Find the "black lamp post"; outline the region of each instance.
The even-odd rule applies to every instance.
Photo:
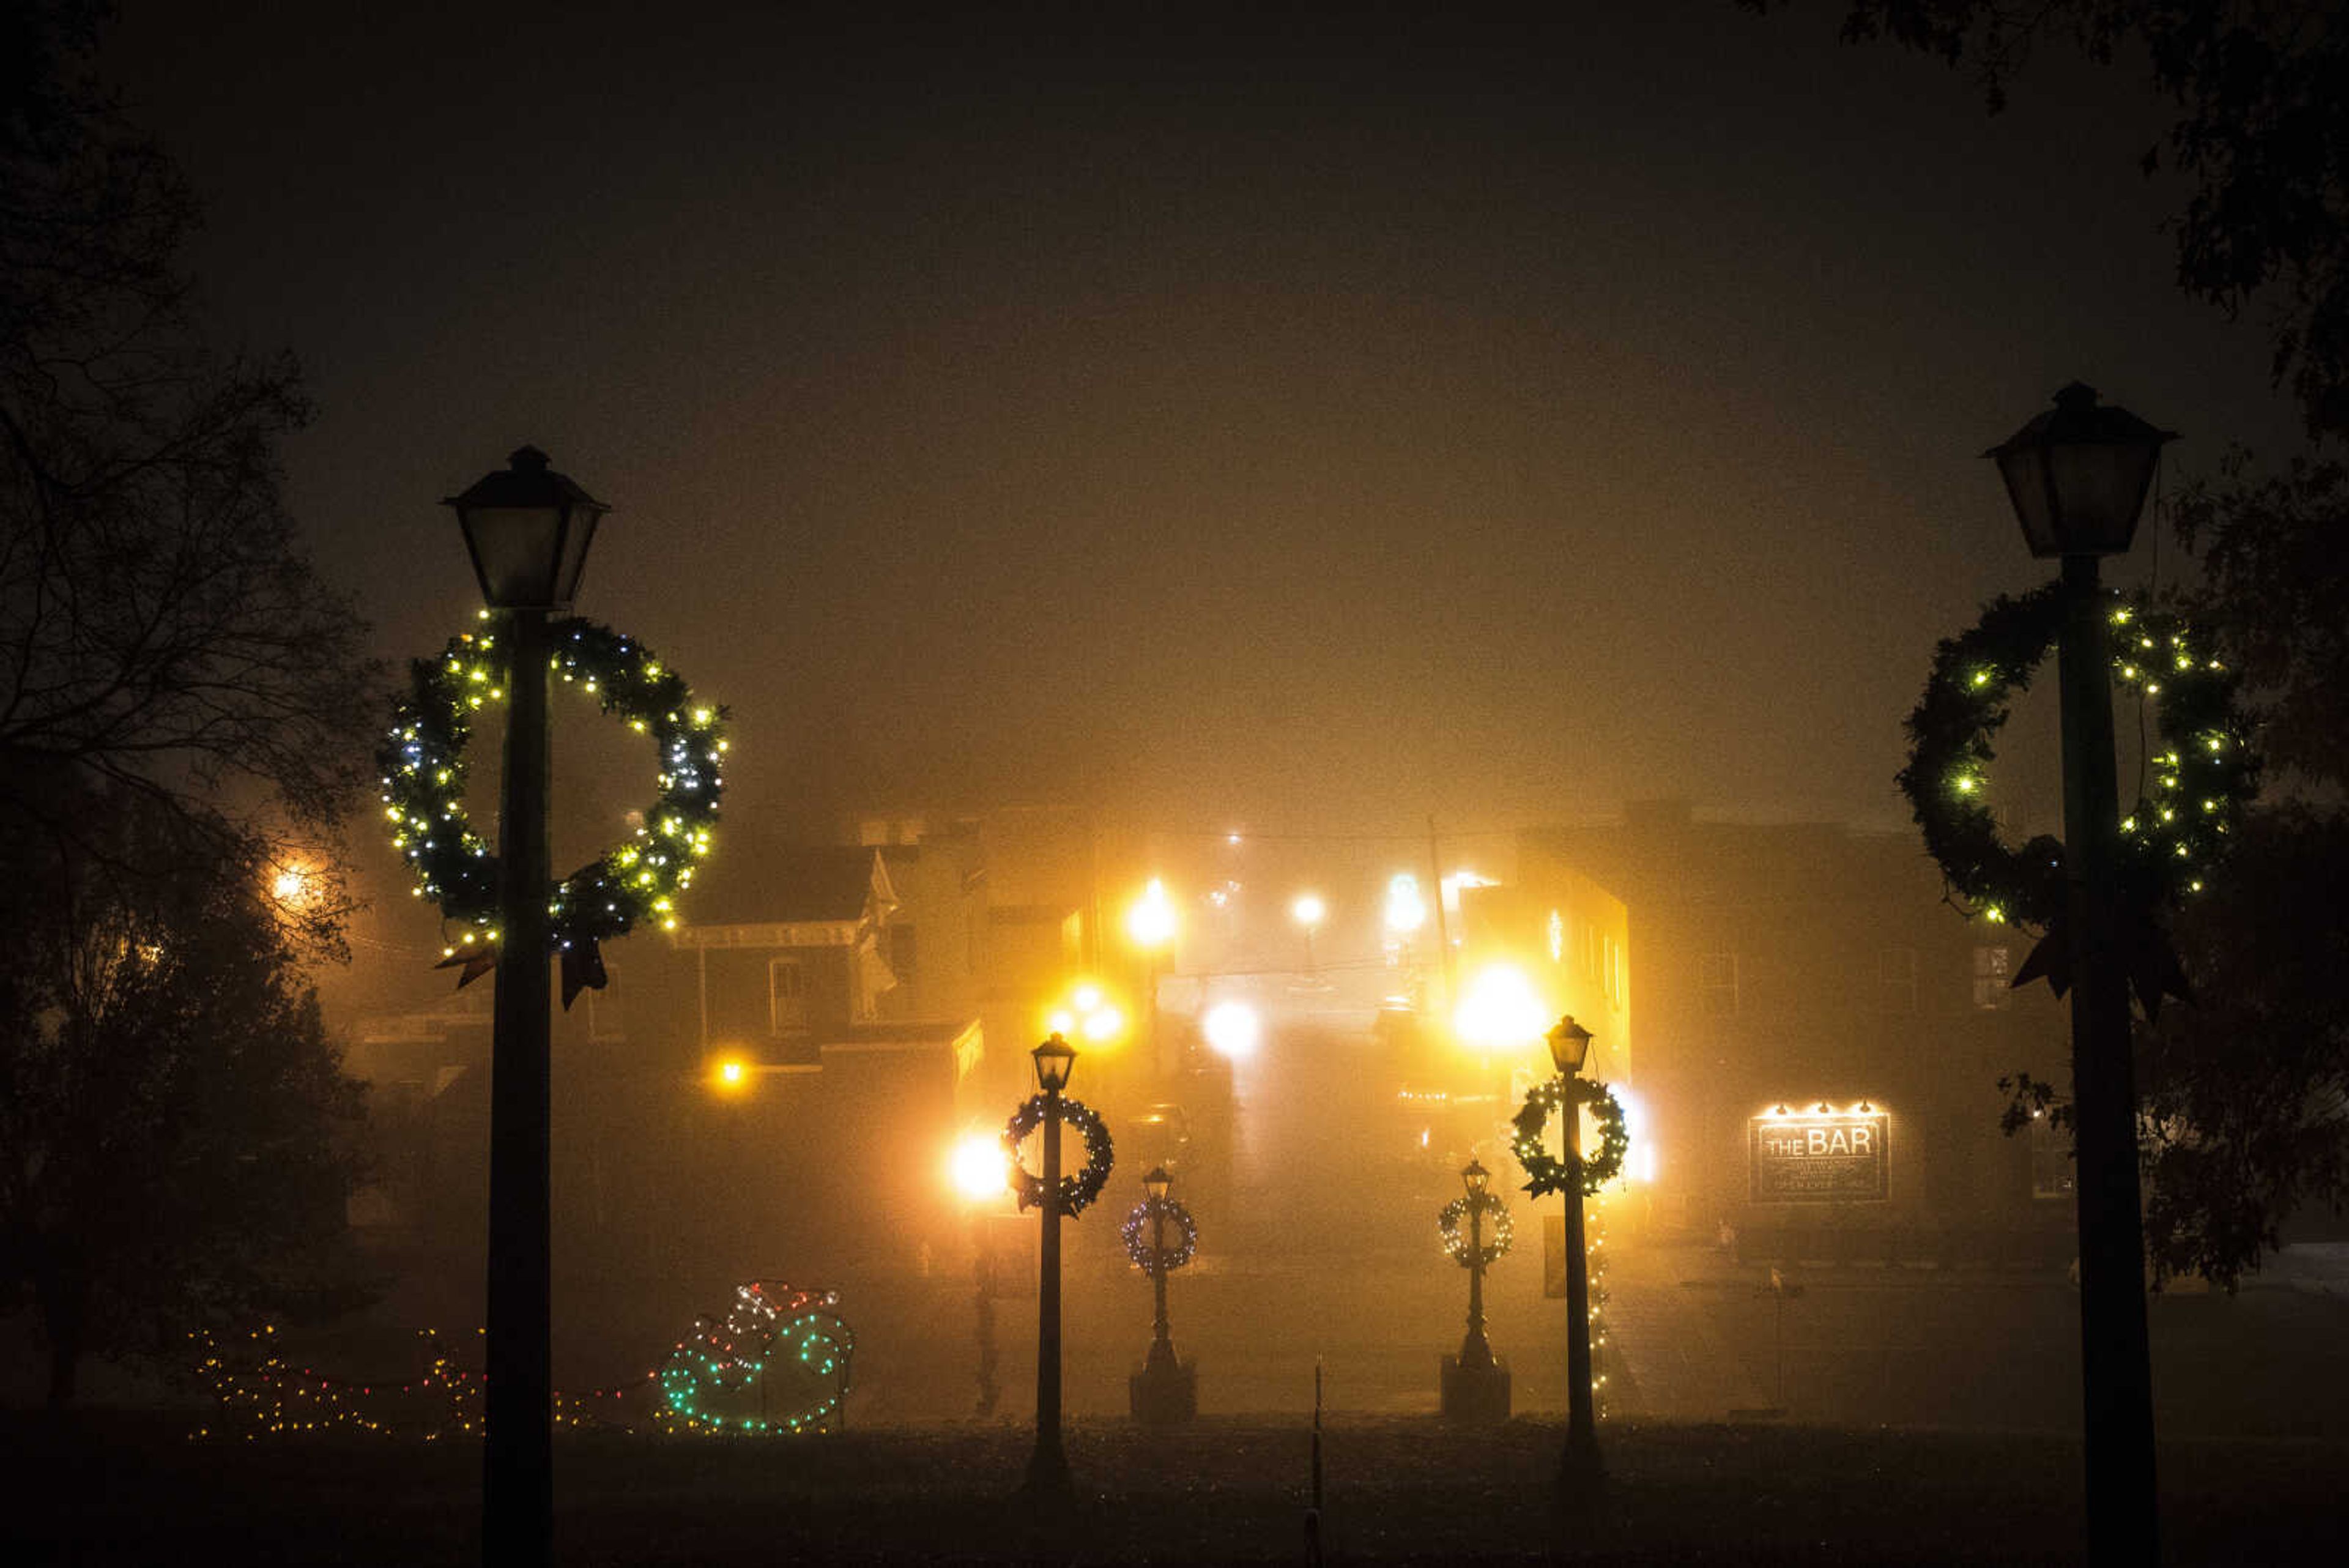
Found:
[[[1056,1033],[1031,1051],[1037,1084],[1046,1101],[1041,1125],[1043,1155],[1036,1414],[1036,1438],[1024,1485],[1031,1496],[1065,1498],[1071,1483],[1061,1432],[1061,1128],[1060,1105],[1077,1053]]]
[[[1189,1422],[1196,1416],[1196,1366],[1181,1362],[1171,1339],[1167,1275],[1188,1262],[1195,1242],[1195,1225],[1185,1207],[1170,1198],[1174,1179],[1163,1165],[1143,1177],[1147,1200],[1128,1215],[1123,1232],[1131,1259],[1153,1278],[1154,1304],[1153,1339],[1143,1365],[1129,1376],[1129,1401],[1133,1417],[1144,1426],[1164,1427]],[[1170,1251],[1168,1241],[1169,1224],[1179,1226],[1183,1233]],[[1147,1222],[1147,1242],[1143,1238],[1145,1219]]]
[[[1569,1097],[1559,1108],[1570,1180],[1565,1197],[1565,1255],[1568,1321],[1568,1427],[1561,1464],[1561,1477],[1569,1488],[1586,1486],[1600,1478],[1602,1469],[1597,1438],[1589,1323],[1589,1293],[1583,1191],[1580,1178],[1580,1105]],[[1593,1036],[1567,1015],[1547,1034],[1547,1044],[1555,1065],[1563,1078],[1573,1079],[1582,1071]]]
[[[1467,1201],[1465,1212],[1471,1225],[1467,1256],[1470,1280],[1467,1327],[1458,1362],[1465,1368],[1487,1369],[1496,1366],[1485,1332],[1483,1290],[1485,1270],[1483,1224],[1484,1205],[1479,1201],[1488,1191],[1490,1173],[1475,1158],[1460,1172]]]
[[[1178,1362],[1172,1344],[1167,1303],[1167,1280],[1164,1206],[1173,1180],[1163,1165],[1155,1166],[1143,1179],[1144,1190],[1151,1202],[1152,1245],[1154,1261],[1154,1310],[1153,1342],[1145,1361],[1145,1372],[1171,1376]]]
[[[501,934],[495,981],[491,1103],[482,1561],[501,1568],[541,1568],[550,1561],[552,1527],[550,917],[547,805],[550,769],[546,618],[573,601],[597,521],[607,509],[568,478],[551,470],[544,452],[527,445],[512,453],[509,470],[492,473],[445,504],[456,511],[486,602],[506,615],[509,711],[499,826]]]
[[[2075,382],[2055,394],[2054,404],[1992,452],[2033,556],[2058,556],[2069,600],[2059,646],[2067,927],[2073,981],[2071,1005],[2088,1536],[2093,1563],[2149,1564],[2158,1561],[2154,1434],[2143,1272],[2143,1243],[2127,972],[2116,945],[2114,892],[2118,823],[2106,607],[2102,600],[2097,557],[2125,552],[2130,545],[2163,443],[2175,438],[2122,409],[2099,406],[2095,389]]]

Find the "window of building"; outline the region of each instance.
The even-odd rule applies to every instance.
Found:
[[[1878,951],[1877,1001],[1879,1011],[1895,1013],[1911,1013],[1917,1007],[1919,956],[1914,947],[1891,947]]]
[[[2052,1126],[2050,1117],[2043,1111],[2034,1113],[2030,1125],[2029,1139],[2031,1155],[2033,1194],[2035,1199],[2063,1199],[2071,1197],[2075,1189],[2075,1162],[2069,1133]]]
[[[769,961],[771,1032],[777,1033],[805,1027],[808,1022],[807,986],[804,966],[800,959],[778,957]]]
[[[2013,996],[2010,969],[2010,949],[2004,946],[1975,946],[1972,954],[1972,999],[1974,1007],[1983,1010],[2003,1010],[2010,1006]]]
[[[1698,962],[1698,991],[1701,1012],[1709,1016],[1729,1016],[1738,1012],[1740,981],[1738,955],[1733,951],[1717,951],[1700,955]]]
[[[889,941],[887,961],[892,972],[902,986],[914,986],[917,980],[917,958],[916,929],[912,924],[898,924],[887,928]]]

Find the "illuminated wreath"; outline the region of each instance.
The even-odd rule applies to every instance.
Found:
[[[1906,726],[1912,742],[1909,762],[1897,778],[1949,888],[1967,913],[2044,931],[2060,921],[2065,897],[2062,843],[2044,835],[2016,849],[2002,841],[1985,799],[1993,738],[2007,718],[2010,697],[2024,689],[2060,636],[2071,593],[2059,581],[2019,597],[1995,598],[1971,629],[1938,646],[1927,688]],[[2163,972],[2176,964],[2152,935],[2156,913],[2199,892],[2257,787],[2260,763],[2235,701],[2236,678],[2220,660],[2199,649],[2184,619],[2139,597],[2107,607],[2116,687],[2150,701],[2161,741],[2145,760],[2151,793],[2122,815],[2116,870],[2125,940]],[[2132,963],[2140,991],[2155,1007],[2170,977]],[[2043,943],[2040,972],[2062,961]]]
[[[1441,1211],[1437,1222],[1445,1253],[1464,1267],[1489,1265],[1508,1253],[1514,1243],[1514,1226],[1505,1202],[1489,1191],[1454,1199]],[[1465,1223],[1473,1214],[1479,1218],[1482,1244],[1472,1252],[1470,1239],[1472,1227]]]
[[[1121,1236],[1133,1266],[1151,1275],[1181,1268],[1191,1262],[1196,1251],[1197,1234],[1196,1223],[1185,1206],[1177,1199],[1151,1198],[1133,1208],[1121,1226]],[[1154,1215],[1163,1213],[1167,1227],[1176,1232],[1175,1242],[1161,1251],[1151,1244]]]
[[[1513,1154],[1528,1179],[1523,1189],[1537,1198],[1547,1193],[1567,1191],[1579,1171],[1579,1186],[1584,1196],[1595,1195],[1605,1183],[1619,1174],[1630,1144],[1622,1106],[1602,1082],[1558,1075],[1534,1085],[1516,1117]],[[1572,1158],[1572,1164],[1548,1154],[1542,1137],[1553,1110],[1589,1106],[1599,1127],[1599,1147],[1595,1154]]]
[[[564,957],[565,1004],[581,986],[604,984],[597,945],[646,921],[675,929],[677,899],[709,851],[722,790],[725,709],[697,703],[686,681],[640,644],[597,623],[566,617],[548,625],[551,668],[567,683],[582,682],[602,709],[654,738],[658,758],[657,793],[631,841],[605,851],[549,889],[554,949]],[[472,714],[487,702],[504,700],[510,659],[501,638],[485,632],[459,634],[437,659],[412,660],[410,686],[377,758],[393,846],[410,862],[418,896],[433,899],[458,930],[443,952],[446,964],[463,966],[460,986],[492,967],[498,940],[498,858],[469,825],[464,801]]]
[[[1073,1218],[1092,1203],[1105,1187],[1113,1163],[1113,1147],[1109,1130],[1099,1116],[1079,1101],[1062,1096],[1057,1100],[1061,1122],[1081,1136],[1087,1158],[1082,1171],[1060,1178],[1059,1213]],[[1012,1180],[1019,1210],[1042,1206],[1046,1197],[1043,1179],[1019,1165],[1018,1146],[1041,1125],[1049,1102],[1046,1096],[1040,1094],[1030,1096],[1009,1120],[1001,1138],[1012,1168]]]

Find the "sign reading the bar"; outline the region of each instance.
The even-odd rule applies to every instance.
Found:
[[[1754,1202],[1807,1202],[1884,1200],[1889,1195],[1888,1115],[1871,1107],[1848,1111],[1774,1112],[1753,1117],[1749,1123],[1749,1197]]]

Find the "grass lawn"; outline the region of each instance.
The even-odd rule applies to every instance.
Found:
[[[1551,1480],[1563,1434],[1557,1423],[1523,1419],[1475,1434],[1401,1417],[1334,1421],[1324,1436],[1324,1559],[1334,1563],[1445,1563],[1566,1561],[1609,1563],[2076,1563],[2081,1557],[2079,1447],[2058,1437],[1726,1426],[1608,1425],[1602,1431],[1609,1480],[1600,1498],[1564,1507]],[[1068,1517],[1044,1521],[1012,1499],[1031,1442],[1026,1428],[1001,1424],[865,1429],[790,1441],[568,1437],[557,1444],[557,1560],[565,1564],[673,1564],[1303,1562],[1310,1439],[1304,1421],[1210,1418],[1155,1439],[1120,1421],[1072,1425],[1066,1446],[1080,1497]],[[0,1560],[14,1564],[307,1563],[433,1565],[476,1562],[479,1449],[347,1438],[190,1443],[185,1417],[94,1416],[63,1426],[23,1415],[0,1417],[0,1470],[9,1492]],[[2168,1442],[2162,1451],[2166,1559],[2174,1563],[2337,1562],[2347,1449],[2335,1443],[2229,1439]]]

